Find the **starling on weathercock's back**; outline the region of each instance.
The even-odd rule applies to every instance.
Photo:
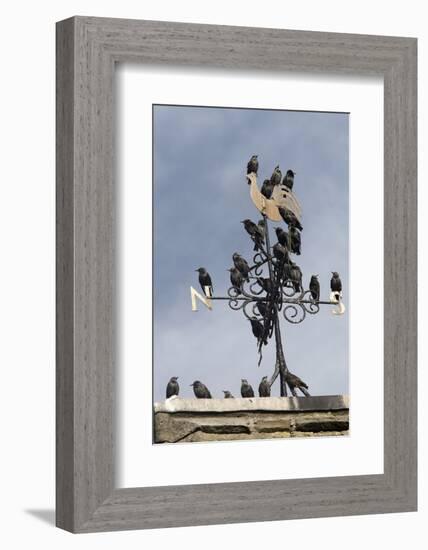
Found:
[[[202,383],[200,381],[196,380],[189,386],[192,386],[194,391],[195,396],[199,399],[206,398],[212,398],[211,394],[207,387]]]
[[[253,389],[246,379],[242,379],[241,382],[241,396],[244,398],[249,398],[254,397],[254,393]]]
[[[250,266],[249,266],[247,261],[239,254],[235,252],[232,257],[235,266],[239,271],[242,275],[245,280],[249,281],[248,275],[250,271]]]
[[[307,390],[309,386],[304,382],[297,376],[287,371],[285,378],[286,382],[289,387],[291,392],[294,397],[297,397],[296,388],[297,388],[307,397],[311,396]]]
[[[270,397],[271,391],[270,385],[268,381],[268,377],[264,376],[261,381],[259,385],[259,396],[262,397]]]
[[[262,185],[261,192],[261,193],[265,198],[270,199],[272,195],[274,187],[274,185],[269,179],[265,179]]]
[[[295,215],[292,211],[284,207],[278,207],[279,212],[281,216],[287,225],[291,226],[292,225],[296,227],[301,231],[304,229]]]
[[[178,396],[179,394],[179,385],[177,381],[178,377],[171,377],[167,385],[166,392],[166,397],[167,399],[173,396]]]
[[[332,272],[332,276],[330,284],[332,293],[333,292],[337,292],[338,293],[342,292],[342,283],[340,278],[338,272]]]
[[[291,252],[296,254],[299,255],[301,254],[301,236],[298,230],[294,225],[290,225],[289,230],[290,243],[291,247]]]
[[[247,174],[253,173],[257,174],[259,165],[258,160],[258,155],[253,155],[247,164]]]
[[[312,298],[314,301],[318,301],[320,296],[320,284],[318,279],[318,275],[312,275],[310,280],[309,289],[311,293]]]
[[[276,185],[281,185],[282,173],[278,165],[277,165],[274,170],[270,179],[270,181],[274,186]]]
[[[242,291],[242,286],[244,282],[244,278],[242,274],[236,267],[233,267],[227,270],[230,272],[230,280],[233,287],[240,291]]]
[[[209,274],[205,268],[201,267],[195,270],[195,271],[199,272],[199,282],[203,291],[204,295],[206,295],[209,297],[213,295],[213,288],[211,278]],[[205,287],[209,287],[208,290],[208,295],[207,292],[206,294]]]
[[[281,228],[276,226],[275,230],[278,240],[279,243],[289,251],[290,247],[289,234]]]
[[[223,391],[225,400],[226,399],[234,398],[234,397],[231,393],[230,391],[224,390]]]
[[[288,169],[284,178],[282,184],[292,191],[294,183],[294,178],[295,172],[293,172],[293,170]]]
[[[273,192],[273,188],[276,186],[269,180],[265,180],[263,183],[261,190],[261,194],[268,199],[270,199],[272,195]]]

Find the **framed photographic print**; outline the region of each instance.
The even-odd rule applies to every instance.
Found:
[[[163,527],[416,510],[416,39],[76,17],[57,23],[57,526],[74,532]]]

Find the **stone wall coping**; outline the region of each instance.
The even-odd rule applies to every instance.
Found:
[[[162,402],[156,402],[154,405],[154,413],[225,413],[229,412],[254,411],[282,412],[291,411],[295,412],[341,410],[349,408],[349,395],[330,395],[328,396],[293,397],[247,398],[213,399],[184,399],[174,396]]]

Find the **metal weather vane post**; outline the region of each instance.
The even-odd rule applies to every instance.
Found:
[[[262,359],[262,348],[274,335],[276,350],[276,359],[274,371],[269,381],[269,387],[280,377],[280,396],[287,396],[287,384],[294,397],[297,387],[305,396],[309,396],[307,385],[289,370],[286,363],[282,342],[280,326],[280,314],[287,321],[294,324],[302,323],[307,314],[317,314],[320,310],[320,305],[334,305],[333,314],[342,315],[346,309],[342,302],[341,281],[339,286],[332,281],[330,299],[322,301],[319,296],[319,284],[316,280],[309,290],[303,290],[301,269],[289,258],[293,251],[300,253],[300,233],[298,233],[299,249],[293,248],[290,235],[277,228],[277,234],[283,244],[277,243],[271,248],[269,229],[269,221],[285,221],[295,236],[298,226],[301,230],[301,209],[296,197],[285,182],[273,184],[268,198],[258,188],[256,170],[247,174],[252,201],[263,217],[257,225],[247,219],[242,222],[254,244],[255,253],[252,267],[236,252],[233,256],[235,267],[230,270],[232,286],[227,290],[227,296],[214,296],[212,289],[211,278],[204,268],[199,268],[199,280],[204,293],[203,296],[191,286],[192,311],[197,311],[197,299],[211,310],[213,300],[226,300],[232,310],[242,310],[245,316],[251,323],[253,333],[257,340],[259,355],[259,366]],[[268,277],[262,277],[266,265],[268,269]]]

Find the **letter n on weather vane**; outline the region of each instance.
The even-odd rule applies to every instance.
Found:
[[[191,286],[190,288],[192,311],[198,311],[197,304],[197,300],[199,300],[210,310],[212,310],[212,301],[209,296],[204,296],[202,295],[196,290]],[[206,291],[208,295],[210,290],[209,287],[205,287],[205,291]]]

